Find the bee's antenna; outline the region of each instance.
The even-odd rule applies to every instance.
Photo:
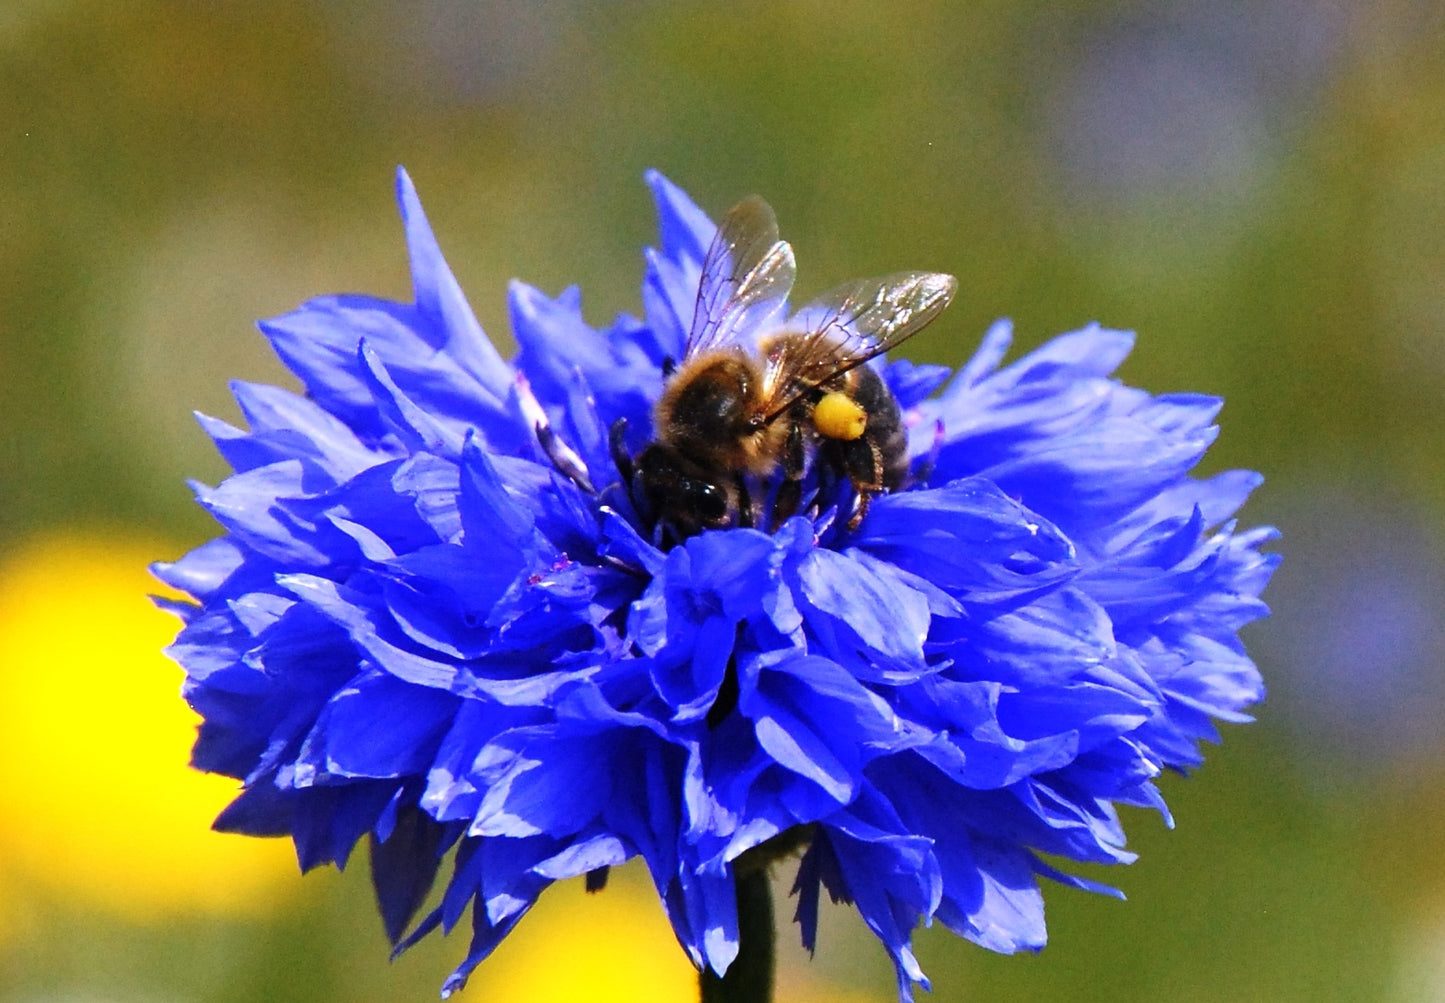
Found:
[[[626,417],[619,417],[611,426],[609,432],[609,445],[611,457],[621,478],[622,484],[630,489],[633,480],[634,466],[632,459],[626,448],[625,437],[628,423]]]

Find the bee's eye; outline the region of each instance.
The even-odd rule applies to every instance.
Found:
[[[694,489],[692,503],[697,514],[705,523],[714,523],[725,519],[728,513],[728,503],[726,494],[716,485],[703,482],[693,482]]]

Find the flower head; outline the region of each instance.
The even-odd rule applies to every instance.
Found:
[[[756,847],[803,847],[795,889],[803,941],[813,947],[820,890],[853,903],[894,959],[902,999],[924,978],[908,946],[913,927],[932,918],[991,950],[1039,949],[1046,940],[1038,876],[1106,892],[1043,861],[1127,862],[1116,804],[1164,807],[1153,779],[1200,763],[1198,743],[1263,695],[1260,679],[1234,634],[1266,610],[1258,598],[1276,560],[1258,551],[1272,530],[1237,531],[1231,517],[1259,479],[1250,472],[1189,476],[1214,436],[1215,398],[1150,395],[1109,378],[1133,339],[1096,326],[1064,336],[1004,367],[1010,328],[997,324],[962,369],[869,362],[900,409],[907,477],[888,490],[860,491],[810,451],[803,471],[754,471],[759,520],[733,495],[727,525],[680,526],[621,473],[654,438],[653,413],[673,361],[685,357],[715,225],[671,182],[649,175],[661,220],[660,247],[648,252],[641,319],[623,316],[601,331],[584,321],[576,289],[554,299],[519,283],[509,293],[518,358],[508,365],[483,334],[443,259],[405,174],[398,191],[411,256],[415,303],[327,296],[260,326],[307,393],[239,383],[233,388],[250,430],[201,419],[236,473],[196,495],[227,532],[156,573],[197,599],[171,652],[189,674],[184,695],[203,717],[193,763],[244,782],[218,828],[294,839],[302,867],[339,864],[366,838],[383,922],[399,948],[472,912],[472,947],[442,992],[456,990],[555,880],[582,875],[597,888],[611,865],[642,856],[679,940],[695,964],[724,972],[738,951],[734,868]],[[787,283],[731,320],[761,346],[784,321]],[[421,911],[448,850],[454,850],[439,904]]]

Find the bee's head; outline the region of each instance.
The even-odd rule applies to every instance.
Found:
[[[753,433],[758,408],[755,401],[757,379],[749,360],[730,353],[701,358],[681,368],[669,379],[668,386],[660,405],[659,424],[673,440],[709,447],[725,442],[734,442]]]
[[[680,539],[706,528],[718,528],[728,524],[735,509],[736,498],[729,483],[714,481],[715,472],[704,467],[669,443],[653,442],[637,456],[635,485],[643,502],[641,512],[667,524]]]

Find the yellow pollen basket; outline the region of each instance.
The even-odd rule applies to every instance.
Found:
[[[832,439],[849,441],[858,439],[864,434],[867,424],[867,414],[863,408],[844,393],[833,392],[825,395],[817,404],[813,412],[813,422],[819,434]]]

